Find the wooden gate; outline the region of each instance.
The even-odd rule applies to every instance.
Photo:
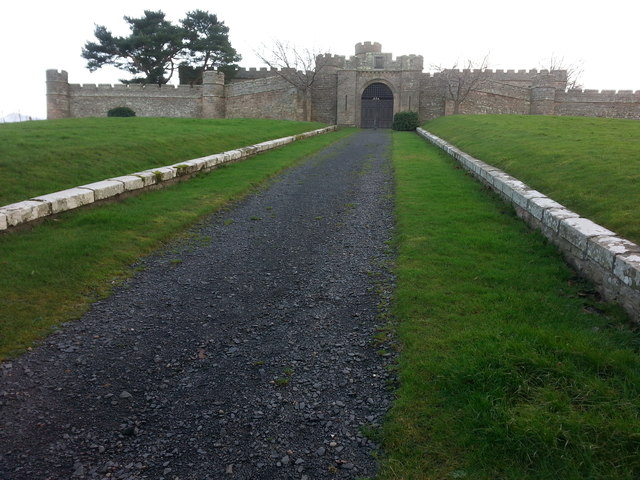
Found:
[[[390,88],[386,85],[382,83],[373,83],[366,88],[363,93],[361,99],[361,128],[391,128],[393,120],[393,94]]]

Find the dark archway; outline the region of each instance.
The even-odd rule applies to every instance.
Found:
[[[393,120],[393,94],[390,88],[386,85],[382,83],[373,83],[366,88],[363,93],[361,99],[361,128],[391,128]]]

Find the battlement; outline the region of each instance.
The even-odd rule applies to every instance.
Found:
[[[640,90],[632,91],[634,90],[608,90],[586,89],[570,89],[564,92],[566,99],[571,100],[589,99],[592,101],[610,101],[614,102],[619,101],[640,101]]]
[[[367,41],[368,42],[363,42],[355,44],[355,55],[362,55],[368,53],[382,53],[382,46],[380,43]]]
[[[68,72],[64,70],[50,69],[46,71],[46,82],[63,82],[68,83]]]
[[[476,69],[424,72],[422,55],[410,54],[393,57],[392,53],[384,52],[381,43],[368,41],[355,44],[355,55],[347,56],[324,53],[316,56],[316,66],[322,68],[309,91],[296,88],[296,78],[310,73],[269,67],[240,68],[225,81],[224,72],[219,70],[205,71],[202,85],[111,84],[69,84],[67,71],[61,70],[47,70],[47,118],[105,116],[110,108],[125,106],[133,109],[138,116],[205,118],[275,118],[319,121],[344,125],[362,125],[361,94],[373,82],[382,82],[393,90],[393,111],[417,111],[421,121],[457,112],[471,114],[517,114],[590,116],[640,119],[640,91],[622,90],[567,90],[567,71],[542,69]],[[459,77],[479,74],[480,80],[466,99],[451,98],[445,86]]]
[[[155,84],[69,84],[69,87],[76,92],[81,91],[85,92],[94,91],[128,91],[130,92],[135,90],[154,91],[190,91],[201,88],[200,84],[194,86],[183,84],[179,85],[165,84],[161,85]]]
[[[342,55],[335,55],[327,53],[321,54],[316,56],[316,64],[319,65],[332,67],[339,68],[344,68],[346,57]]]

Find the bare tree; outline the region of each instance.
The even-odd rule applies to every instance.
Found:
[[[323,61],[324,56],[319,56],[317,52],[305,48],[303,49],[284,41],[276,40],[270,48],[263,45],[262,51],[256,53],[260,60],[274,70],[276,74],[293,86],[302,94],[304,101],[304,116],[307,121],[311,121],[311,94],[319,74],[325,65]]]
[[[551,57],[542,64],[542,68],[547,68],[550,72],[553,71],[562,70],[566,71],[567,77],[566,89],[582,89],[583,87],[581,78],[584,72],[583,62],[567,64],[564,59],[564,57],[558,57],[552,54]]]
[[[445,91],[446,98],[454,103],[454,114],[458,114],[462,103],[468,96],[470,92],[478,90],[482,86],[485,79],[484,74],[488,67],[488,54],[479,63],[472,60],[467,61],[464,69],[460,70],[457,62],[450,68],[445,68],[441,66],[433,66],[434,70],[438,73],[439,80]]]

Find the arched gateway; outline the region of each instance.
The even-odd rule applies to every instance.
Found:
[[[363,93],[361,99],[361,128],[391,128],[393,120],[393,110],[394,102],[393,93],[389,87],[382,83],[373,83],[366,88]]]

